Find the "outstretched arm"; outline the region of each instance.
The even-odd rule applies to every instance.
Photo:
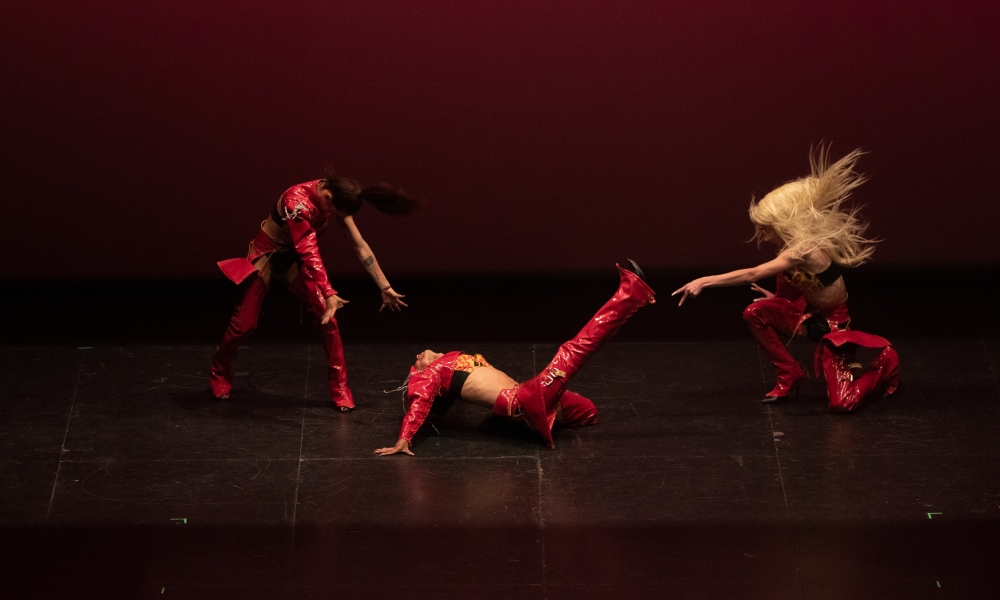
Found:
[[[382,299],[382,305],[379,310],[380,312],[387,307],[394,311],[400,311],[402,307],[409,306],[402,301],[403,296],[394,291],[388,282],[377,261],[373,252],[361,235],[354,221],[353,216],[348,215],[342,219],[348,236],[360,261],[381,291]]]
[[[413,437],[425,421],[435,398],[441,390],[440,374],[435,370],[425,369],[421,371],[412,371],[408,383],[408,397],[410,404],[402,424],[398,440],[395,446],[376,449],[374,453],[385,456],[402,452],[411,455],[410,445]]]
[[[678,305],[682,305],[689,296],[697,297],[705,287],[724,287],[748,284],[777,274],[790,269],[802,263],[801,259],[792,257],[789,252],[782,252],[775,259],[752,268],[736,270],[726,273],[699,278],[692,281],[675,291],[672,295],[683,294]]]

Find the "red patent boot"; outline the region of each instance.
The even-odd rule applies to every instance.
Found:
[[[642,306],[654,302],[655,293],[641,278],[637,273],[618,267],[620,279],[619,288],[609,301],[605,303],[574,338],[561,345],[552,360],[539,374],[518,387],[517,398],[527,420],[539,432],[550,447],[554,447],[551,432],[559,403],[559,399],[569,381],[593,354]],[[635,271],[641,272],[636,264],[631,261]]]
[[[879,383],[881,385],[884,398],[892,396],[898,391],[900,383],[900,373],[898,353],[891,346],[883,349],[879,356],[872,362],[870,368],[879,373]]]
[[[343,413],[354,409],[353,395],[347,384],[346,364],[338,325],[335,318],[331,317],[330,321],[323,327],[323,336],[324,348],[328,363],[328,381],[332,400],[335,406]]]
[[[826,376],[830,408],[837,412],[853,412],[875,389],[882,387],[883,396],[890,396],[898,390],[900,380],[898,355],[886,338],[858,331],[840,331],[824,336],[817,348],[816,361],[816,368]],[[857,346],[882,349],[878,357],[856,378],[850,368]]]
[[[874,377],[868,377],[869,381],[863,376],[856,382],[850,366],[854,356],[854,348],[849,345],[843,345],[837,348],[824,343],[821,352],[821,360],[823,373],[827,384],[827,390],[830,408],[837,412],[851,412],[857,408],[863,398],[875,382]]]
[[[792,398],[797,398],[802,383],[806,380],[808,376],[802,367],[796,363],[796,367],[798,367],[798,372],[788,373],[779,372],[777,376],[777,381],[775,387],[764,396],[762,403],[780,403]]]
[[[574,338],[561,345],[547,367],[537,376],[542,386],[546,412],[554,412],[558,405],[558,397],[572,377],[599,348],[614,335],[621,326],[640,308],[649,303],[655,302],[655,292],[635,273],[617,266],[620,276],[619,288],[609,301],[603,305]],[[633,269],[639,270],[633,261]]]
[[[783,402],[791,396],[796,395],[803,381],[807,378],[807,374],[800,364],[791,356],[777,332],[795,332],[802,314],[801,306],[785,298],[775,297],[754,302],[744,310],[743,317],[759,345],[775,368],[777,377],[777,382],[774,388],[764,396],[763,402],[768,403]]]
[[[235,309],[223,338],[213,359],[210,370],[210,384],[213,395],[219,399],[228,399],[232,386],[232,364],[236,358],[239,346],[253,333],[257,325],[261,304],[268,291],[268,287],[259,275],[252,274],[249,281],[245,283],[245,290],[239,305]]]
[[[555,422],[559,427],[582,427],[596,424],[598,422],[597,413],[597,409],[593,402],[589,399],[569,390],[565,390],[559,398],[560,419]]]

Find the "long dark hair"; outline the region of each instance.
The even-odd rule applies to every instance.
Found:
[[[355,180],[340,176],[331,168],[325,168],[322,184],[332,195],[332,203],[336,209],[352,215],[359,211],[363,203],[367,202],[381,212],[392,215],[406,215],[411,213],[420,206],[419,202],[400,188],[388,183],[380,183],[376,185],[364,188]]]

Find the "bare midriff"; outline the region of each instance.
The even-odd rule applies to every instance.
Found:
[[[503,372],[489,366],[481,366],[471,371],[461,390],[461,399],[471,403],[490,408],[495,404],[496,398],[501,391],[516,386],[517,382]]]
[[[843,278],[842,277],[829,286],[815,292],[805,294],[806,300],[810,306],[820,309],[846,302],[848,296]]]
[[[821,289],[804,294],[809,305],[819,309],[825,308],[846,302],[848,295],[843,277],[840,277],[833,283]],[[804,257],[803,268],[812,273],[821,273],[831,266],[832,260],[823,250],[815,250]]]

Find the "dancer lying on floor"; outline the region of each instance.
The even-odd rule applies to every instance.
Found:
[[[763,295],[744,310],[743,317],[761,348],[776,368],[777,384],[764,398],[763,402],[781,402],[796,393],[808,374],[786,349],[783,337],[805,334],[818,344],[814,358],[815,376],[825,375],[830,408],[839,412],[852,412],[868,394],[880,387],[885,396],[895,393],[899,384],[899,356],[885,338],[850,329],[850,317],[846,303],[848,295],[842,273],[863,263],[874,253],[874,242],[864,237],[866,225],[857,218],[857,210],[844,207],[852,191],[866,180],[853,170],[862,153],[856,150],[832,165],[828,163],[828,150],[821,146],[810,158],[812,174],[781,186],[750,206],[750,217],[756,228],[755,239],[778,246],[779,252],[775,259],[755,267],[696,279],[675,291],[674,295],[682,293],[679,306],[689,297],[697,297],[704,288],[749,284]],[[853,362],[858,347],[882,349],[877,358],[862,372],[855,374],[851,368],[861,368]],[[757,286],[755,282],[777,275],[777,290],[774,294]]]
[[[413,454],[411,446],[413,436],[424,422],[436,397],[447,394],[455,398],[491,409],[493,414],[512,419],[524,419],[530,427],[539,432],[548,446],[553,447],[552,430],[554,423],[569,427],[591,425],[597,422],[597,409],[590,400],[566,389],[569,381],[591,355],[610,339],[622,324],[643,305],[655,302],[653,290],[641,279],[641,272],[635,263],[630,261],[635,272],[619,268],[620,285],[613,297],[598,311],[575,337],[562,345],[552,360],[539,374],[525,382],[519,384],[506,374],[490,365],[482,355],[469,355],[456,351],[443,354],[428,350],[417,355],[417,360],[410,370],[407,385],[407,395],[410,403],[396,445],[378,449],[374,453],[384,456],[399,453]]]
[[[284,279],[292,292],[302,299],[319,319],[328,366],[328,379],[332,401],[340,411],[354,409],[353,397],[347,383],[346,366],[335,312],[346,303],[331,286],[317,245],[317,236],[323,232],[331,221],[337,221],[350,240],[359,259],[379,288],[382,296],[382,309],[401,310],[403,296],[392,289],[368,245],[362,237],[352,217],[366,201],[381,212],[398,215],[410,213],[418,204],[401,190],[385,184],[362,189],[356,181],[337,176],[330,170],[326,178],[296,185],[284,192],[250,244],[247,257],[226,260],[218,263],[225,275],[243,288],[241,301],[235,310],[211,366],[210,381],[213,396],[222,399],[228,398],[232,387],[232,365],[238,349],[255,330],[262,302],[273,281]]]

